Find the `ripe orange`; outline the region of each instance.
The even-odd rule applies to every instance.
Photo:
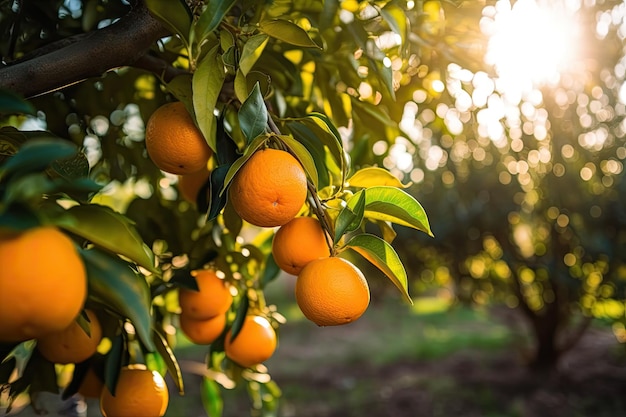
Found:
[[[207,320],[196,320],[189,318],[186,314],[181,314],[179,318],[180,320],[180,328],[190,341],[196,344],[211,344],[220,336],[226,325],[226,314],[221,314],[219,315]]]
[[[304,266],[315,259],[331,256],[325,233],[317,219],[310,217],[296,217],[278,229],[273,239],[272,246],[272,252],[277,265],[284,271],[293,275],[298,275]]]
[[[181,288],[179,291],[179,304],[181,308],[181,313],[193,320],[206,320],[225,313],[231,306],[233,298],[229,290],[224,281],[217,276],[215,271],[210,269],[206,269],[191,272],[195,277],[199,291]]]
[[[199,171],[204,168],[212,155],[212,151],[182,102],[172,102],[159,107],[150,117],[146,125],[145,138],[146,149],[151,159],[159,169],[169,173],[180,175],[190,174]]]
[[[178,189],[182,197],[187,201],[194,204],[196,203],[199,191],[204,185],[210,177],[210,172],[208,168],[204,167],[199,171],[190,174],[178,176]]]
[[[336,257],[328,257],[315,260],[306,265],[300,273],[296,281],[295,294],[297,303],[304,315],[319,326],[328,326],[346,324],[358,319],[367,309],[370,299],[369,287],[361,271],[347,260]]]
[[[0,238],[0,341],[15,342],[41,337],[46,334],[65,329],[73,322],[83,307],[87,294],[87,283],[85,267],[71,239],[55,227],[43,226],[16,233],[3,233]]]
[[[121,369],[116,388],[116,393],[114,397],[107,387],[103,388],[100,398],[100,409],[104,417],[160,417],[164,415],[169,401],[169,395],[166,384],[163,378],[158,372],[149,370],[144,365],[136,364]]]
[[[225,353],[231,360],[244,367],[250,367],[263,362],[272,356],[277,346],[277,336],[274,329],[266,318],[261,316],[249,315],[245,317],[243,325],[233,341],[231,338],[231,330],[226,335],[224,345]]]
[[[95,314],[91,310],[86,311],[90,321],[90,337],[75,320],[68,327],[60,331],[48,334],[37,339],[37,348],[44,358],[54,363],[65,364],[82,362],[92,356],[96,351],[102,337],[102,330],[99,322]]]
[[[231,183],[229,194],[233,207],[242,219],[254,225],[261,227],[274,227],[283,225],[295,217],[302,207],[306,199],[307,193],[307,181],[305,172],[298,160],[286,151],[269,148],[255,152],[236,174]]]

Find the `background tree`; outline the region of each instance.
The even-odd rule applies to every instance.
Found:
[[[163,373],[169,371],[182,393],[184,381],[171,347],[179,306],[172,297],[182,287],[201,288],[202,284],[192,272],[210,265],[221,273],[235,295],[225,328],[210,346],[207,364],[215,377],[205,379],[207,393],[217,393],[217,381],[244,382],[265,400],[257,406],[269,412],[275,409],[276,388],[263,367],[228,354],[232,339],[247,326],[247,315],[263,316],[276,329],[284,319],[264,298],[263,288],[279,271],[271,253],[272,230],[262,231],[244,223],[228,197],[228,189],[258,149],[268,147],[293,154],[306,173],[309,202],[304,213],[315,214],[325,229],[333,256],[348,250],[363,256],[389,277],[409,302],[405,268],[390,243],[395,236],[392,223],[431,233],[422,205],[404,191],[400,181],[383,169],[352,164],[343,145],[353,133],[357,114],[365,121],[377,114],[376,105],[393,98],[395,88],[389,53],[404,66],[410,24],[402,7],[392,4],[289,2],[262,3],[225,1],[200,2],[24,3],[3,6],[3,29],[7,36],[0,85],[5,91],[7,114],[37,114],[35,118],[14,117],[6,122],[21,129],[3,128],[2,139],[7,152],[2,170],[3,224],[15,233],[44,225],[58,226],[75,239],[87,271],[89,289],[85,307],[98,310],[103,334],[111,346],[76,365],[72,381],[64,391],[65,398],[76,392],[92,370],[112,393],[128,372],[126,365],[141,362]],[[182,178],[159,170],[145,152],[144,127],[150,115],[169,101],[181,101],[214,154],[208,178],[191,202],[182,198]],[[2,346],[2,380],[11,401],[28,388],[33,398],[39,391],[57,391],[54,365],[39,354],[33,342],[9,339]],[[378,224],[380,237],[363,231],[365,220]],[[392,43],[379,45],[383,35],[394,37]],[[218,407],[219,400],[214,396],[206,407]],[[20,102],[13,93],[24,95],[30,101]],[[408,12],[419,15],[413,4]],[[82,328],[91,326],[80,318]],[[380,123],[391,123],[382,115]]]
[[[556,77],[533,85],[528,75],[511,79],[506,66],[519,66],[532,73],[535,58],[546,59],[541,46],[532,40],[540,36],[539,44],[549,42],[544,35],[541,16],[535,8],[522,24],[535,22],[536,26],[519,26],[517,38],[506,38],[518,46],[499,61],[503,68],[496,68],[491,76],[482,71],[471,73],[456,65],[448,66],[445,91],[440,99],[425,104],[426,109],[410,114],[407,126],[428,131],[428,138],[419,137],[414,149],[421,157],[413,160],[415,168],[411,174],[424,176],[415,193],[433,213],[435,240],[423,240],[408,249],[419,254],[416,266],[427,283],[452,284],[457,296],[471,303],[486,305],[496,301],[519,309],[527,319],[534,341],[528,363],[541,370],[554,368],[561,354],[573,346],[594,317],[620,321],[624,311],[623,264],[623,214],[620,206],[623,172],[624,104],[620,94],[623,89],[623,36],[620,17],[610,25],[608,15],[618,16],[621,2],[610,2],[568,10],[561,4],[553,4],[557,11],[545,25],[548,29],[559,27],[560,19],[578,23],[575,31],[563,29],[568,39],[560,48],[577,45],[578,51]],[[494,22],[493,9],[486,8],[482,21]],[[531,7],[534,2],[521,2],[520,10]],[[504,11],[512,8],[502,3]]]

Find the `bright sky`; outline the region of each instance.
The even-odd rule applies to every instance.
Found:
[[[481,25],[483,32],[490,36],[488,52],[486,58],[487,63],[495,66],[501,83],[507,84],[502,90],[521,93],[526,92],[537,86],[558,83],[561,72],[569,70],[576,59],[577,47],[581,43],[580,32],[575,13],[580,7],[580,0],[519,0],[512,6],[509,0],[499,0],[495,6],[485,8]]]

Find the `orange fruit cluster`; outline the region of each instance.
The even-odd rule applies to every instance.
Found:
[[[268,148],[256,151],[240,169],[234,177],[230,186],[229,197],[234,209],[241,218],[251,224],[261,227],[274,227],[284,225],[296,216],[304,204],[307,196],[307,180],[305,171],[299,161],[289,153],[285,151]]]
[[[181,288],[179,292],[179,304],[181,309],[180,320],[181,329],[190,341],[197,344],[210,344],[220,336],[226,325],[226,313],[233,302],[233,298],[224,280],[219,278],[213,269],[205,269],[192,272],[198,286],[198,291]]]
[[[71,239],[55,227],[42,226],[19,232],[11,232],[3,231],[0,235],[0,328],[0,342],[19,342],[43,337],[50,334],[63,331],[72,325],[83,307],[87,294],[87,280],[85,267]]]
[[[227,318],[226,313],[233,302],[233,298],[224,280],[218,277],[215,271],[211,269],[193,271],[198,287],[198,291],[180,288],[179,293],[179,303],[181,310],[179,318],[181,330],[189,340],[196,344],[212,344],[223,332],[227,325]],[[260,363],[272,356],[277,344],[277,337],[275,331],[267,319],[261,316],[247,315],[235,339],[232,338],[232,328],[226,332],[224,343],[224,349],[227,356],[236,363],[244,367],[249,367]]]
[[[322,227],[319,221],[312,217],[296,217],[278,229],[272,241],[272,251],[276,264],[284,271],[297,277],[295,291],[297,303],[304,315],[319,326],[328,326],[346,324],[356,320],[366,311],[370,300],[369,287],[361,271],[347,260],[332,256],[329,247],[331,239]]]
[[[165,414],[169,400],[169,393],[164,379],[158,372],[149,370],[144,365],[136,364],[127,366],[121,369],[114,396],[106,386],[102,390],[100,397],[100,409],[103,417],[128,417],[132,416],[153,417],[160,417]]]

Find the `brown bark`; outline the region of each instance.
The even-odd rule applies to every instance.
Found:
[[[150,14],[143,2],[139,2],[128,14],[109,26],[93,31],[59,44],[57,49],[46,48],[43,54],[34,53],[34,57],[17,61],[0,69],[0,88],[10,90],[29,98],[57,90],[92,77],[98,77],[108,71],[125,66],[131,66],[144,55],[157,40],[168,35],[168,31]]]

